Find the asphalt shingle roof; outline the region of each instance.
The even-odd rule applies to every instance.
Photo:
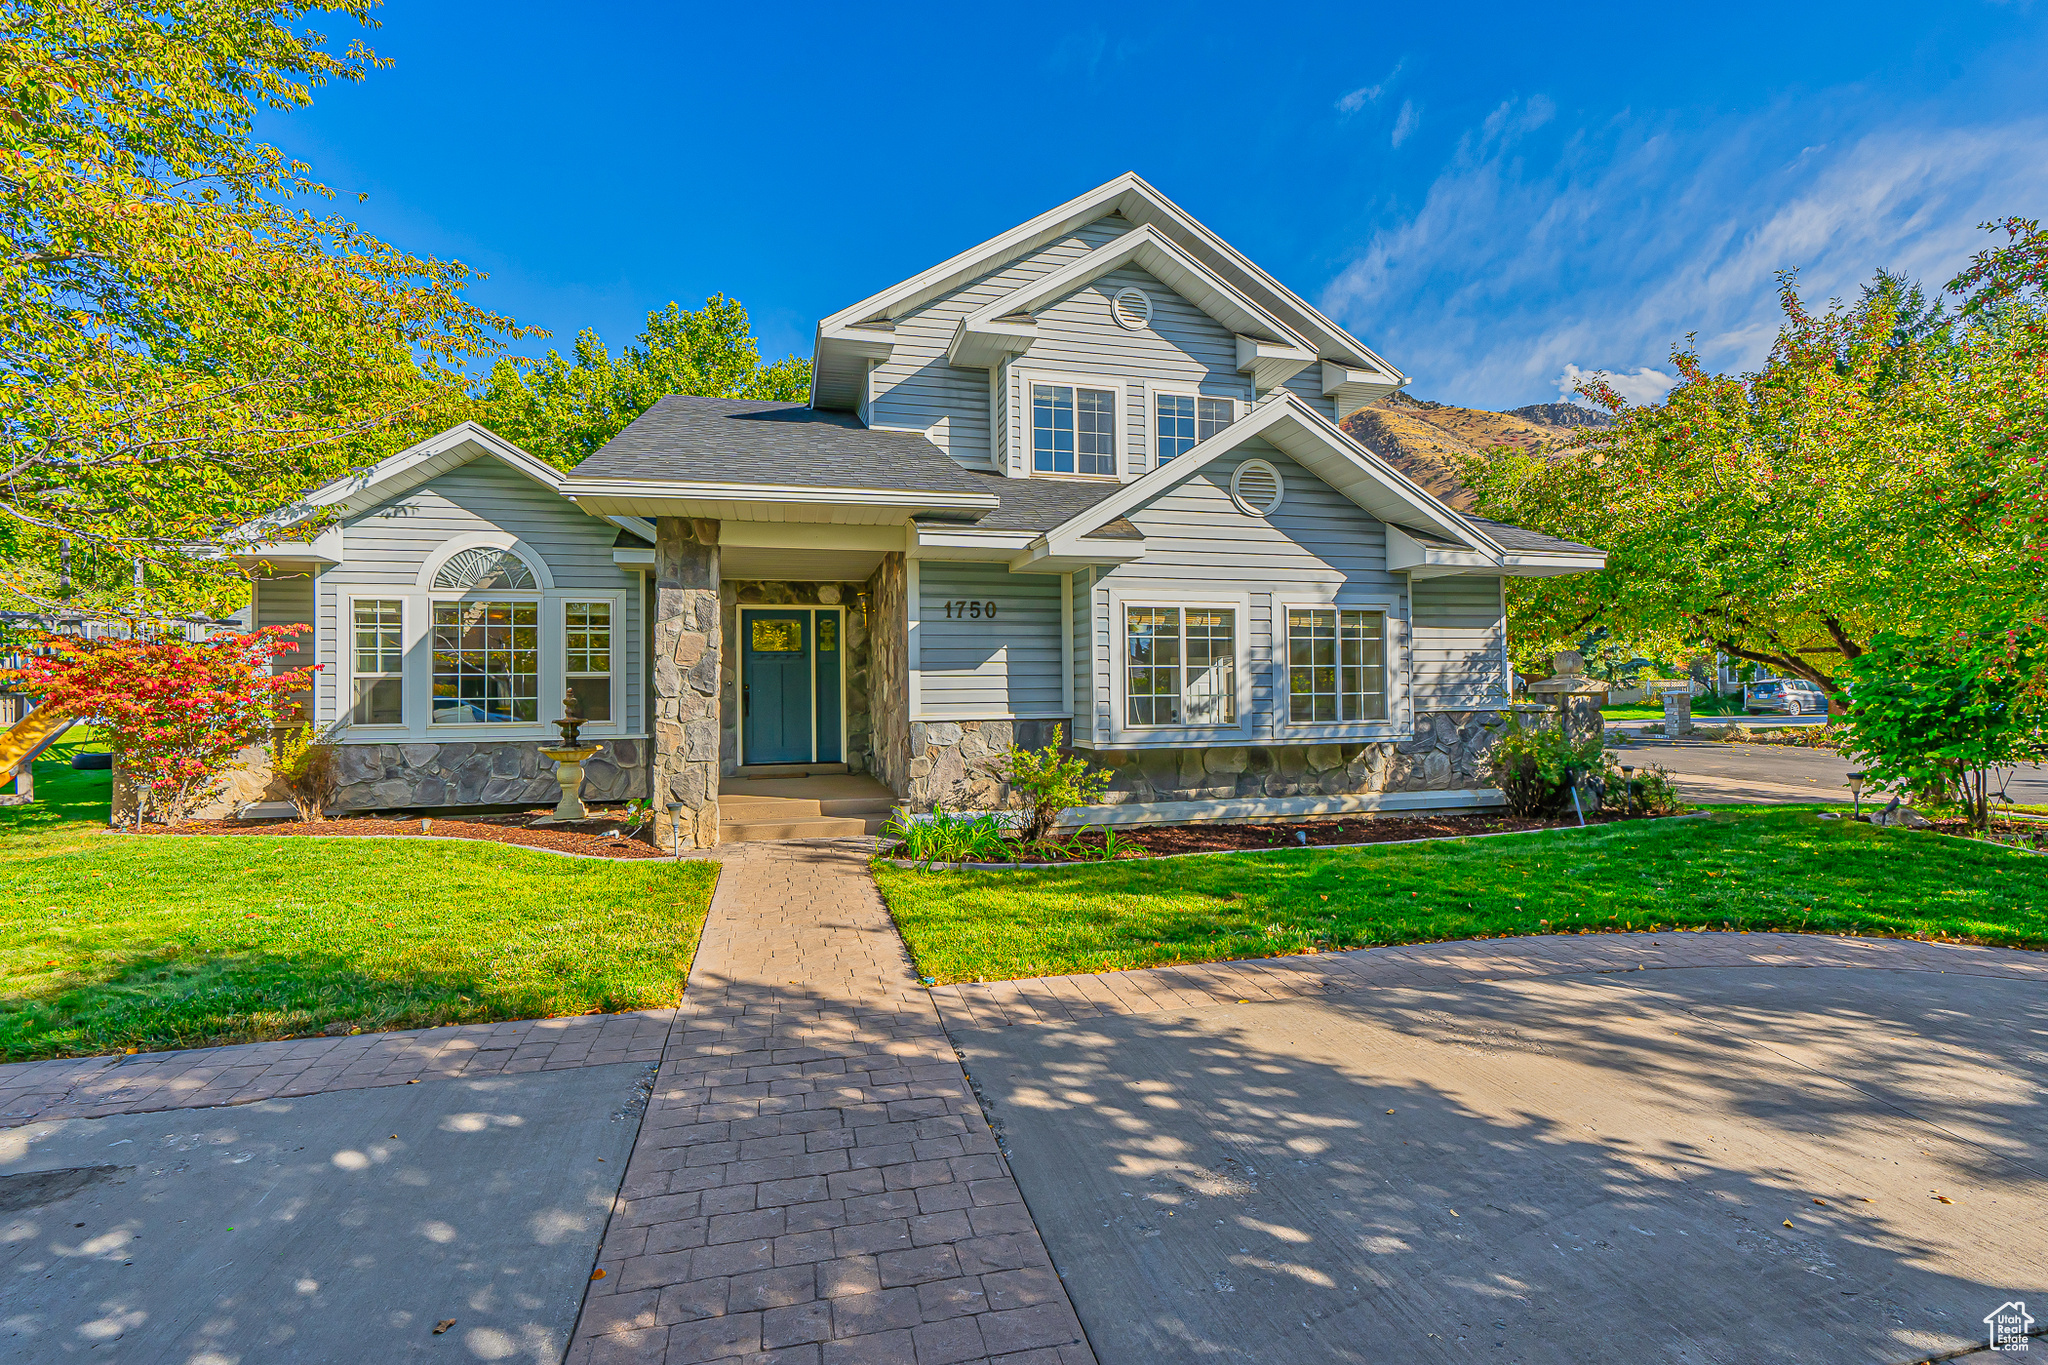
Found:
[[[573,471],[577,478],[843,487],[948,493],[985,492],[985,487],[921,434],[871,430],[850,414],[816,410],[802,404],[670,395],[660,399]]]
[[[976,518],[918,518],[922,524],[937,524],[946,519],[972,525],[977,530],[1040,532],[1059,525],[1121,490],[1118,483],[1052,479],[1014,479],[987,473],[967,473],[977,490],[999,497],[1001,506]]]
[[[1467,520],[1506,549],[1519,551],[1553,553],[1602,553],[1595,547],[1554,537],[1508,524],[1467,515]]]

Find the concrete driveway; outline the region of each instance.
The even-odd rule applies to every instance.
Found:
[[[357,1365],[370,1361],[498,1361],[558,1365],[571,1335],[653,1077],[652,1063],[634,1062],[359,1089],[222,1107],[42,1121],[0,1131],[0,1353],[23,1364],[87,1359],[169,1365]]]
[[[1667,740],[1661,738],[1635,741],[1616,750],[1619,762],[1643,768],[1654,763],[1672,771],[1686,799],[1701,803],[1849,801],[1846,774],[1857,766],[1833,751],[1691,739]],[[2029,765],[2014,770],[2006,788],[2015,802],[2025,804],[2048,803],[2048,767]]]
[[[1464,981],[1349,987],[1325,995],[994,1028],[949,1025],[1099,1357],[1105,1361],[1382,1362],[1913,1362],[1983,1343],[1981,1317],[2012,1298],[2048,1304],[2047,990],[2041,982],[1962,974],[1965,950],[1953,950],[1955,971],[1763,964]],[[1676,939],[1757,945],[1759,937],[1679,935]]]

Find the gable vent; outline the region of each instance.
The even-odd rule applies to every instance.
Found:
[[[1250,459],[1240,464],[1232,477],[1231,490],[1233,498],[1241,509],[1252,516],[1267,517],[1278,509],[1284,496],[1284,483],[1278,470],[1268,460]]]
[[[1116,292],[1111,301],[1111,311],[1117,324],[1129,330],[1139,330],[1148,326],[1152,315],[1152,303],[1145,291],[1133,286],[1128,286]]]

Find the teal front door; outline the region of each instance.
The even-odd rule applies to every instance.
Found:
[[[838,622],[835,614],[790,610],[760,609],[740,612],[741,658],[742,762],[750,765],[838,761]],[[829,631],[832,638],[821,656],[819,635]],[[821,726],[821,708],[830,706],[829,722]]]

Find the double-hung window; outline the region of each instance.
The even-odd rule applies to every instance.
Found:
[[[1387,718],[1386,613],[1377,611],[1295,608],[1287,612],[1289,664],[1289,720],[1294,723],[1336,723]]]
[[[1214,435],[1232,422],[1235,415],[1235,400],[1184,394],[1162,393],[1157,396],[1155,435],[1156,461],[1162,464],[1184,453],[1200,442]]]
[[[356,600],[352,609],[353,653],[353,695],[351,699],[351,723],[358,725],[398,725],[403,723],[403,603],[398,600]]]
[[[1032,469],[1034,473],[1108,475],[1116,474],[1116,392],[1112,389],[1098,389],[1069,384],[1034,382],[1030,383],[1032,418]]]
[[[565,670],[568,692],[576,697],[585,720],[608,723],[611,719],[613,636],[612,605],[609,601],[573,601],[565,603]]]
[[[531,723],[538,722],[539,605],[536,601],[466,600],[433,604],[433,722],[440,724]]]
[[[1196,606],[1131,606],[1126,607],[1125,681],[1127,724],[1134,726],[1188,725],[1216,726],[1236,723],[1235,609]]]

